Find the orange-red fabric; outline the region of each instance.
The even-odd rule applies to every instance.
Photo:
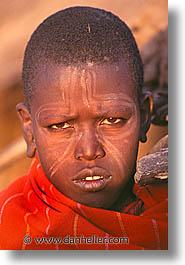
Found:
[[[37,249],[54,250],[59,249],[68,250],[72,249],[87,250],[119,250],[167,249],[167,239],[168,235],[167,220],[167,184],[158,184],[139,187],[135,184],[134,188],[134,192],[138,198],[137,204],[133,204],[129,206],[122,212],[112,211],[89,207],[78,203],[65,196],[54,187],[45,176],[38,159],[34,159],[29,174],[17,180],[4,191],[0,195],[0,249]],[[129,240],[119,242],[120,237],[127,239]],[[142,213],[139,215],[135,215],[139,208]],[[80,238],[82,242],[73,239]],[[65,243],[61,243],[63,239],[65,239]],[[88,242],[86,238],[91,238]],[[39,237],[41,241],[38,243]]]

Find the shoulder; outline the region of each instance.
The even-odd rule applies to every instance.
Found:
[[[18,239],[23,239],[22,231],[24,230],[21,228],[25,226],[23,221],[24,219],[25,210],[26,206],[24,196],[24,188],[26,183],[27,177],[28,176],[24,176],[19,178],[11,184],[10,185],[7,189],[3,190],[0,194],[0,249],[17,249],[17,246],[21,247],[22,241]]]
[[[5,203],[7,203],[12,200],[13,201],[17,200],[15,199],[23,196],[23,192],[24,188],[27,178],[27,176],[26,175],[21,177],[16,180],[11,184],[4,190],[0,192],[0,209],[2,208]]]
[[[154,218],[155,220],[167,222],[168,220],[168,183],[158,183],[156,184],[152,184],[139,187],[138,185],[135,185],[134,190],[135,195],[143,201],[144,205],[144,210],[142,214],[141,215],[146,217],[146,216]]]
[[[139,187],[136,183],[134,187],[134,192],[136,196],[143,200],[145,203],[146,204],[151,204],[153,205],[168,199],[168,183],[166,182],[162,183],[156,183],[140,186]]]

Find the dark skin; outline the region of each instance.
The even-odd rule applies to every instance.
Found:
[[[137,155],[139,141],[146,142],[146,133],[149,127],[150,121],[150,101],[147,93],[141,96],[139,105],[138,97],[133,82],[125,65],[123,59],[122,61],[112,64],[89,64],[78,66],[56,66],[52,64],[43,70],[42,66],[38,76],[38,81],[33,94],[30,104],[31,111],[30,113],[24,103],[17,104],[17,111],[21,121],[24,135],[27,145],[27,153],[28,157],[33,157],[37,151],[43,169],[47,177],[55,186],[61,192],[72,199],[80,203],[93,207],[115,210],[119,210],[135,199],[128,186],[129,181],[133,176]]]

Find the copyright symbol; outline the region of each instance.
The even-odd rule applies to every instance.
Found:
[[[30,244],[32,241],[32,237],[28,235],[24,236],[23,240],[25,244]]]

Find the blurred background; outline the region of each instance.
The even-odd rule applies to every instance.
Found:
[[[152,111],[152,125],[148,133],[148,141],[144,144],[140,144],[138,159],[146,154],[157,141],[168,133],[168,54],[168,0],[114,0],[116,1],[108,0],[51,0],[35,0],[31,1],[27,0],[1,0],[0,3],[0,190],[4,189],[14,180],[18,177],[25,174],[29,169],[31,159],[26,158],[26,146],[23,139],[20,124],[16,114],[15,107],[17,103],[24,101],[24,99],[21,88],[21,74],[22,62],[25,48],[30,36],[35,29],[45,18],[61,9],[72,6],[81,5],[101,8],[112,12],[120,17],[131,29],[135,37],[140,50],[144,64],[145,76],[144,89],[150,90],[154,98],[154,105]]]

